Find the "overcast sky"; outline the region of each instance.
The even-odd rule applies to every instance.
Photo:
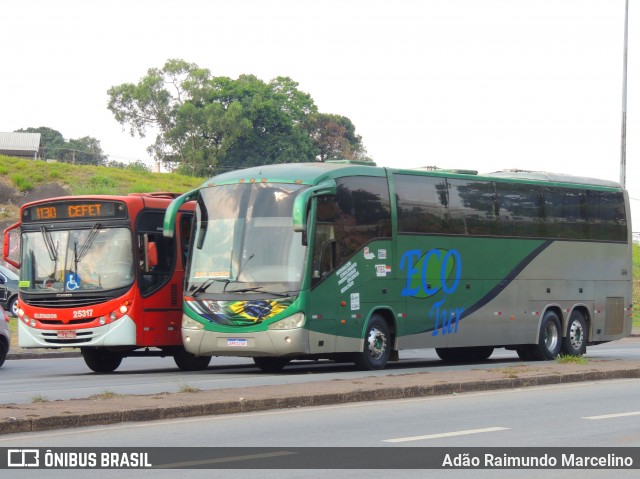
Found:
[[[145,150],[153,138],[130,138],[107,109],[107,89],[125,82],[137,83],[150,67],[161,67],[168,58],[180,58],[211,70],[213,75],[236,78],[241,74],[254,74],[266,82],[277,76],[289,76],[314,99],[320,111],[350,117],[375,163],[381,166],[463,168],[485,172],[514,168],[570,173],[620,181],[624,0],[224,0],[149,0],[4,0],[0,7],[3,38],[0,81],[0,132],[45,125],[61,132],[65,138],[96,137],[109,158],[120,161],[149,160]],[[634,231],[640,231],[640,0],[629,0],[627,131],[627,183],[634,211]]]

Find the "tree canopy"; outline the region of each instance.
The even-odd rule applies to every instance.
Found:
[[[77,139],[65,140],[62,134],[58,131],[48,127],[29,128],[16,130],[17,132],[36,133],[41,133],[41,141],[43,146],[45,159],[54,159],[62,162],[89,165],[105,165],[107,158],[100,145],[100,141],[92,137],[87,136]]]
[[[152,130],[156,135],[154,141],[148,148],[149,153],[172,169],[178,168],[181,173],[202,176],[210,176],[221,170],[273,163],[320,161],[331,159],[368,159],[360,136],[355,133],[355,127],[349,119],[342,116],[319,113],[310,95],[299,90],[296,82],[287,77],[278,77],[266,83],[253,75],[242,75],[237,79],[213,76],[209,70],[179,59],[169,59],[161,69],[151,68],[137,84],[127,83],[110,88],[108,107],[118,122],[129,129],[130,135],[144,137]]]

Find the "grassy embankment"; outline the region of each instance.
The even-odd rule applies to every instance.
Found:
[[[151,173],[140,168],[124,169],[94,166],[74,165],[63,163],[52,163],[9,157],[0,155],[0,183],[4,196],[12,196],[11,202],[4,200],[0,202],[0,222],[8,225],[18,220],[19,208],[15,198],[48,184],[55,183],[65,187],[71,195],[89,195],[98,194],[125,195],[133,192],[137,193],[163,191],[183,193],[200,186],[205,179],[191,177],[170,173]],[[15,318],[12,318],[10,325],[12,332],[12,350],[17,346],[17,326]]]

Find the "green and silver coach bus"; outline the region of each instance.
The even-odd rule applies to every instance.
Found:
[[[434,348],[441,359],[449,361],[483,361],[499,346],[515,351],[524,360],[552,359],[559,354],[581,355],[588,345],[619,339],[631,334],[632,257],[628,193],[615,182],[538,172],[508,171],[479,176],[475,171],[390,169],[349,162],[324,163],[271,165],[230,172],[213,177],[197,189],[174,200],[166,213],[163,233],[173,235],[175,214],[185,201],[196,202],[184,293],[182,335],[186,350],[197,355],[253,357],[257,366],[266,371],[281,370],[290,360],[327,358],[339,361],[353,361],[362,369],[381,369],[404,348]]]

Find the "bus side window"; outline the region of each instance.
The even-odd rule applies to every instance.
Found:
[[[174,238],[167,238],[162,235],[161,230],[163,215],[157,212],[145,212],[139,221],[137,237],[139,287],[142,295],[147,296],[158,290],[170,280],[176,259],[175,244]]]

